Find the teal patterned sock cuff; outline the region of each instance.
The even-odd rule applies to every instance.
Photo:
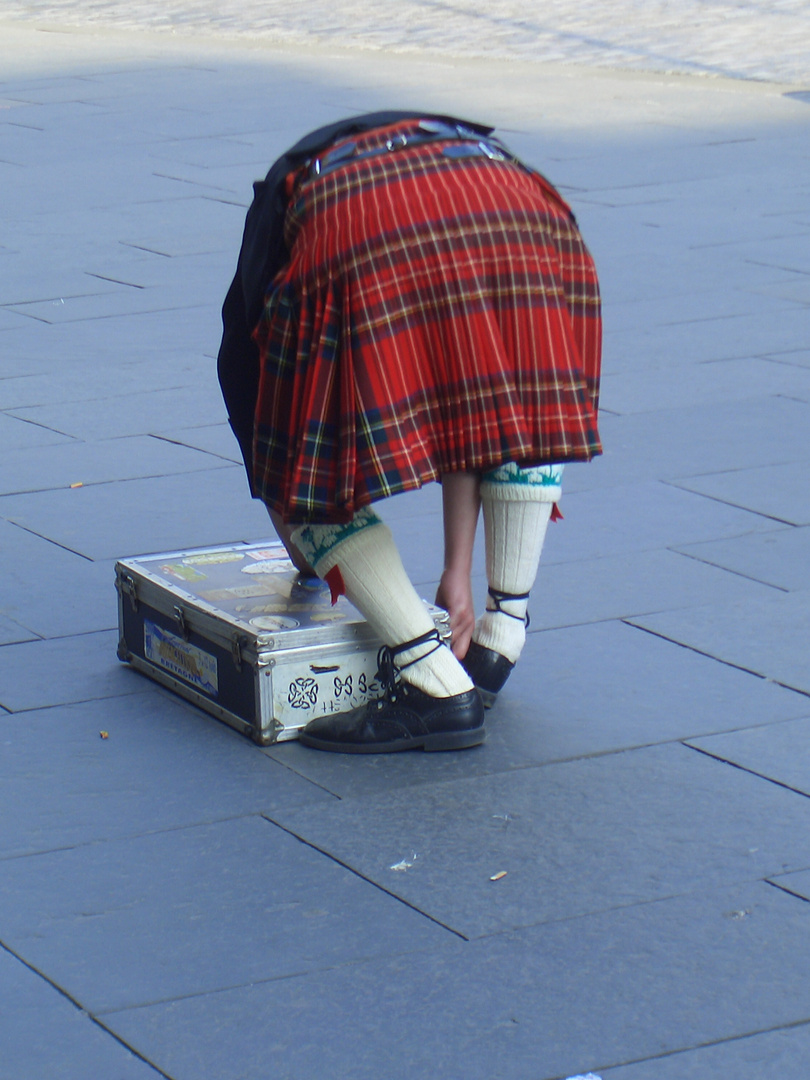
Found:
[[[321,578],[334,564],[335,560],[331,557],[338,545],[368,528],[384,524],[372,507],[368,506],[357,512],[351,522],[343,524],[307,524],[293,529],[292,540]]]
[[[561,485],[564,466],[560,464],[554,464],[523,468],[514,463],[507,463],[483,474],[481,485],[481,498],[508,501],[528,501],[556,503],[561,497]]]

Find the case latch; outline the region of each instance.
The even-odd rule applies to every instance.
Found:
[[[137,586],[134,578],[129,574],[121,574],[118,579],[117,584],[121,594],[129,599],[133,612],[138,612],[138,607]]]
[[[189,629],[186,623],[184,609],[178,605],[173,606],[173,616],[183,640],[188,641],[189,637]]]
[[[241,672],[243,660],[242,649],[246,642],[245,638],[237,635],[233,638],[231,648],[233,661],[237,672]]]

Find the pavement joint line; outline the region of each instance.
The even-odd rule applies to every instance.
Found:
[[[181,476],[193,476],[200,472],[211,472],[240,464],[232,459],[182,443],[164,440],[169,443],[191,450],[222,462],[221,465],[209,462],[202,462],[198,467],[141,474],[135,477],[113,477],[97,480],[86,480],[81,482],[80,489],[103,487],[112,484],[119,484],[131,481],[142,481],[166,479]],[[0,491],[0,498],[40,494],[57,491],[78,490],[69,483],[61,483],[43,487],[34,487],[9,491]],[[88,446],[101,447],[106,443],[131,438],[161,438],[150,433],[144,433],[140,435],[123,435],[81,444]]]
[[[709,735],[703,732],[654,741],[635,743],[631,745],[533,762],[513,765],[493,771],[490,775],[506,776],[514,773],[582,762],[679,744],[694,750],[689,740],[770,728],[775,724],[792,722],[805,717],[792,717],[782,720],[746,724],[713,732]],[[340,802],[348,804],[366,798],[365,792],[355,796],[343,796],[316,781],[290,764],[275,757],[270,753],[278,744],[257,748],[276,763],[281,764],[299,778],[307,780]],[[415,783],[414,787],[435,786],[437,781],[429,779]],[[24,710],[26,712],[35,712],[62,706],[50,705],[37,709]],[[457,780],[445,780],[437,783],[455,784]],[[469,779],[461,776],[458,780]]]
[[[297,778],[306,781],[317,789],[332,797],[339,802],[347,801],[336,792],[333,791],[324,784],[312,778],[305,773],[300,771],[288,762],[274,756],[265,752],[263,755],[282,767]],[[269,746],[256,748],[261,752],[273,749],[279,744],[272,744]]]
[[[145,245],[123,240],[118,240],[119,244],[137,250],[143,251],[148,253],[166,258],[170,258],[174,257],[170,253],[151,248]]]
[[[46,325],[55,326],[74,325],[116,319],[120,320],[175,312],[192,311],[203,309],[210,312],[210,305],[206,303],[191,303],[165,308],[152,308],[136,311],[94,315],[77,318],[64,319],[53,322],[38,316],[12,308],[7,309],[13,313]],[[201,254],[218,254],[214,251],[212,252],[195,253],[194,257]],[[162,286],[152,286],[157,291]],[[185,256],[165,256],[171,258]]]
[[[272,811],[255,811],[247,813],[213,818],[162,828],[157,828],[131,833],[100,837],[49,848],[38,849],[10,854],[0,855],[0,864],[20,861],[24,859],[34,859],[67,852],[84,850],[88,848],[133,841],[144,838],[167,835],[235,822],[261,818],[268,822],[267,814]],[[285,810],[298,808],[292,802]],[[48,706],[48,708],[66,707],[62,706]],[[46,710],[28,710],[33,712]],[[313,786],[319,786],[313,782]]]
[[[619,620],[627,625],[650,635],[657,637],[702,656],[760,679],[766,682],[774,682],[768,676],[745,666],[721,658],[713,654],[670,637],[662,631],[658,631],[633,623],[632,619],[639,616],[630,616]],[[799,694],[807,692],[780,683],[786,689],[796,690]]]
[[[774,878],[765,878],[765,883],[789,895],[806,903],[810,903],[810,899],[806,896],[793,890],[782,884],[777,880],[778,876],[774,874]],[[789,876],[790,873],[803,872],[801,871],[788,872],[785,876]],[[805,873],[807,868],[805,868]]]
[[[105,298],[112,295],[116,295],[115,291],[106,291],[108,292],[87,294],[83,293],[54,296],[40,297],[32,299],[4,301],[0,302],[0,308],[15,308],[47,303],[55,304],[59,304],[68,300]],[[98,277],[100,275],[88,275]]]
[[[167,1080],[175,1080],[169,1074],[163,1071],[140,1052],[101,1022],[93,1012],[83,1006],[80,1001],[72,995],[44,972],[28,961],[21,955],[0,939],[0,947],[29,971],[40,978],[76,1009],[85,1017],[124,1047],[138,1059],[153,1068],[158,1075],[163,1077]]]
[[[0,519],[17,528],[68,552],[81,558],[90,563],[102,562],[107,560],[98,560],[84,554],[41,533],[18,522],[11,519],[5,518],[0,514]],[[0,495],[0,499],[11,497],[6,495]],[[2,503],[0,500],[0,511],[2,510]],[[66,635],[69,636],[83,636],[81,635]],[[56,639],[47,639],[50,640],[58,640]]]
[[[84,271],[85,275],[101,280],[124,286],[141,290],[146,289],[146,286],[137,284],[119,279],[88,271]]]
[[[746,886],[754,886],[772,884],[767,877],[735,878],[720,883],[706,884],[680,892],[674,892],[659,896],[623,903],[619,903],[567,916],[562,915],[544,919],[540,922],[524,924],[486,933],[471,939],[464,939],[472,945],[488,941],[540,927],[574,923],[601,915],[622,911],[629,911],[693,897],[705,896],[707,892],[718,892]],[[799,1023],[810,1023],[810,1018]]]
[[[807,697],[810,697],[810,690],[803,688],[791,686],[790,684],[771,678],[766,680],[785,689],[795,692]]]
[[[34,709],[10,710],[4,706],[13,717],[21,717],[34,712],[43,711],[47,708],[65,707],[87,705],[101,702],[117,700],[123,698],[137,698],[147,691],[135,689],[131,693],[125,694],[118,693],[106,694],[96,697],[84,697],[59,703],[53,706],[44,706],[40,709]],[[28,645],[39,644],[45,641],[64,640],[64,639],[40,639],[35,641],[29,640],[0,646],[0,650],[11,648],[14,644],[21,645]]]
[[[792,792],[802,797],[810,799],[810,792],[804,791],[785,782],[777,780],[753,769],[742,765],[727,758],[702,747],[697,746],[685,740],[681,740],[684,746],[709,758],[756,777],[776,786]]]
[[[22,407],[17,410],[12,409],[2,410],[2,414],[30,425],[39,429],[63,436],[68,439],[77,444],[82,444],[83,440],[78,437],[27,417],[18,415],[18,412],[22,411]],[[27,408],[39,408],[42,406],[33,406]]]
[[[743,468],[712,473],[698,474],[694,477],[684,477],[680,483],[674,480],[663,479],[659,481],[670,487],[725,505],[747,512],[768,521],[773,521],[779,524],[795,528],[803,527],[801,522],[779,517],[774,514],[769,514],[734,501],[728,498],[723,498],[703,492],[694,491],[682,485],[684,480],[695,479],[699,476],[718,476],[726,473],[751,471],[749,469]],[[767,468],[775,468],[780,465],[801,464],[800,460],[782,462],[775,464],[768,464]]]
[[[237,990],[286,982],[291,980],[307,978],[314,974],[322,974],[359,967],[375,962],[376,957],[368,956],[314,968],[280,974],[266,978],[253,978],[248,982],[177,994],[172,997],[156,999],[130,1006],[96,1010],[94,1018],[109,1017],[164,1005],[170,1005],[176,1002],[193,1000],[225,994]],[[421,955],[429,955],[431,951],[430,947],[420,949],[385,954],[386,958]]]
[[[773,1033],[792,1030],[810,1025],[810,1018],[808,1018],[737,1034],[722,1038],[694,1044],[642,1058],[634,1058],[608,1064],[603,1064],[591,1067],[592,1072],[594,1068],[599,1072],[641,1064],[659,1061],[685,1054],[717,1046],[722,1046]],[[561,1073],[559,1076],[543,1078],[543,1080],[571,1080]]]
[[[386,895],[412,910],[426,919],[464,941],[469,942],[469,938],[465,935],[396,893],[368,876],[338,857],[333,853],[300,835],[293,829],[283,825],[272,817],[270,812],[265,812],[261,816],[271,825],[283,831],[304,845],[312,849]]]
[[[684,556],[705,565],[711,566],[747,580],[769,587],[786,594],[790,594],[795,590],[772,583],[723,565],[713,562],[709,559],[703,558],[696,554],[691,552],[679,550],[668,546],[665,550]]]

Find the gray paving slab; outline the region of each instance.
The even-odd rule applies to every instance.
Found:
[[[669,550],[637,551],[622,555],[561,562],[555,561],[556,549],[552,546],[535,582],[531,607],[532,626],[537,630],[574,625],[585,622],[626,618],[644,612],[667,611],[713,603],[721,607],[740,599],[755,597],[768,598],[775,590],[713,566],[714,573],[695,573],[695,569],[708,570],[708,566]],[[481,580],[481,594],[485,595],[485,581]]]
[[[5,1080],[30,1080],[34,1077],[48,1077],[54,1080],[86,1080],[89,1068],[93,1075],[114,1077],[118,1080],[157,1080],[161,1073],[137,1056],[47,981],[0,946],[0,1044],[2,1048],[2,1073]]]
[[[78,702],[144,693],[150,685],[114,659],[119,636],[117,629],[62,638],[28,641],[2,646],[0,674],[0,704],[13,713],[72,702]]]
[[[805,751],[810,730],[810,722],[807,718],[769,725],[765,728],[755,728],[689,740],[689,745],[713,756],[810,796],[810,766]]]
[[[659,550],[701,540],[720,539],[773,528],[773,521],[750,511],[737,508],[666,483],[653,480],[589,486],[593,482],[588,474],[589,490],[570,490],[563,479],[563,496],[560,507],[565,519],[550,526],[543,552],[543,562],[548,565],[590,559],[625,556],[631,553]],[[0,501],[0,514],[4,512]]]
[[[809,905],[760,883],[574,919],[466,945],[449,952],[447,946],[408,957],[340,967],[327,972],[105,1015],[103,1022],[179,1080],[263,1080],[269,1071],[283,1080],[302,1077],[410,1080],[416,1076],[552,1080],[595,1072],[599,1076],[610,1066],[807,1020],[810,1004],[806,977]],[[329,1016],[329,1038],[312,1016]],[[706,1073],[700,1079],[724,1080],[724,1073]]]
[[[159,366],[142,370],[143,389],[162,386],[159,376],[165,379],[171,368],[159,368],[161,358],[170,364],[172,358],[179,355],[195,360],[199,370],[200,356],[217,349],[221,335],[220,303],[195,309],[193,317],[158,312],[123,315],[113,320],[95,319],[51,325],[15,315],[20,325],[6,332],[3,337],[5,356],[13,374],[21,374],[14,348],[34,360],[47,360],[50,366],[58,355],[75,356],[101,364],[114,361],[123,365],[148,361]],[[228,275],[232,275],[233,267],[230,260],[222,272],[222,280],[226,289]],[[206,366],[204,379],[212,369]],[[116,334],[114,342],[111,336],[114,329]]]
[[[806,1021],[806,902],[762,883],[728,897],[698,895],[594,914],[468,945],[310,848],[247,815],[314,798],[358,824],[348,842],[365,858],[423,810],[463,789],[432,893],[471,921],[482,893],[471,871],[502,848],[467,849],[495,791],[523,806],[506,878],[486,885],[488,909],[510,926],[510,888],[532,880],[526,911],[555,908],[565,920],[579,901],[610,902],[624,889],[687,888],[782,870],[805,841],[804,797],[691,749],[669,744],[653,754],[687,754],[690,767],[616,772],[604,751],[775,725],[772,771],[780,771],[809,714],[806,697],[612,618],[654,601],[699,626],[702,608],[673,610],[701,598],[730,617],[719,643],[799,665],[803,615],[753,599],[765,586],[795,587],[802,553],[780,540],[784,576],[744,581],[736,559],[759,559],[758,535],[775,534],[766,517],[659,483],[731,470],[805,464],[808,415],[805,138],[810,112],[773,87],[539,67],[366,54],[222,51],[221,43],[29,32],[30,72],[4,84],[1,114],[31,125],[8,136],[2,188],[17,217],[3,229],[0,302],[30,302],[27,316],[0,307],[0,363],[8,390],[0,420],[15,453],[55,437],[8,414],[22,410],[82,440],[156,433],[215,457],[233,460],[213,378],[221,302],[234,266],[251,181],[304,130],[351,112],[410,100],[518,128],[508,139],[568,191],[602,271],[606,308],[605,408],[605,459],[566,475],[565,523],[551,531],[535,609],[551,623],[585,617],[611,620],[547,632],[536,621],[523,659],[489,718],[490,742],[475,752],[353,761],[282,745],[266,752],[126,670],[94,633],[115,624],[111,559],[126,554],[269,535],[263,508],[249,504],[241,468],[115,483],[0,500],[0,546],[14,569],[0,575],[0,625],[74,642],[31,642],[22,670],[38,672],[37,694],[47,700],[37,649],[71,696],[104,687],[108,669],[142,685],[141,692],[8,714],[2,720],[19,803],[36,806],[29,822],[3,819],[13,842],[78,847],[6,860],[0,886],[0,940],[14,932],[51,978],[62,975],[98,1008],[146,1003],[113,1016],[179,1077],[303,1076],[569,1076],[678,1052],[679,1057],[768,1027]],[[427,587],[442,566],[437,487],[384,507],[410,568]],[[81,450],[99,477],[128,474],[127,462]],[[46,448],[30,466],[37,487],[54,483]],[[668,549],[717,544],[707,566]],[[328,1008],[333,1037],[313,1037],[312,1014]],[[114,314],[148,306],[156,295],[185,311]],[[22,644],[0,648],[0,672],[16,667]],[[558,779],[564,769],[598,781],[568,787]],[[552,839],[526,828],[526,823],[553,822]],[[420,863],[390,875],[412,885]],[[557,777],[548,790],[531,785],[530,774]],[[5,107],[14,94],[39,103]]]
[[[264,506],[246,497],[244,470],[236,466],[224,468],[213,458],[213,469],[182,475],[123,481],[116,484],[100,484],[74,489],[0,497],[0,517],[93,560],[113,559],[131,555],[213,545],[244,539],[260,540],[271,532]]]
[[[75,489],[74,485],[102,484],[123,480],[191,473],[228,465],[224,460],[220,462],[207,453],[146,435],[117,437],[91,442],[74,441],[55,452],[52,447],[40,447],[23,451],[11,451],[0,454],[3,470],[0,479],[0,495],[58,489]],[[114,416],[118,403],[107,399],[98,411],[105,412],[111,405]]]
[[[544,554],[533,589],[530,615],[534,631],[630,617],[636,614],[705,605],[710,600],[721,605],[748,597],[759,596],[766,598],[782,588],[753,574],[740,576],[710,559],[695,560],[724,572],[712,575],[698,573],[676,552],[664,549],[559,561],[571,555],[561,545],[562,529],[554,531]],[[435,564],[441,549],[441,521],[429,516],[395,532],[398,542],[408,553],[405,564],[412,580],[426,599],[434,598],[439,582],[439,569]],[[483,543],[480,538],[474,553],[472,583],[476,610],[482,610],[488,597]],[[422,542],[433,558],[419,557],[413,542]],[[756,588],[757,582],[769,585],[766,591]]]
[[[441,949],[461,939],[263,819],[252,816],[4,861],[0,900],[0,919],[5,943],[27,962],[40,969],[93,1013],[167,1000],[349,964],[373,958]],[[27,900],[33,893],[43,897],[34,910]]]
[[[187,827],[254,814],[272,807],[335,800],[317,785],[261,754],[251,742],[167,692],[154,689],[142,694],[42,709],[0,718],[1,780],[8,804],[27,807],[24,815],[4,815],[0,824],[0,859]]]
[[[810,609],[807,590],[777,597],[736,601],[723,608],[704,607],[632,618],[628,621],[638,626],[728,663],[734,664],[805,693],[810,693],[810,665],[806,645],[810,637]]]
[[[739,1077],[749,1080],[772,1080],[776,1077],[798,1077],[804,1074],[810,1055],[810,1024],[802,1024],[798,1026],[740,1038],[663,1057],[649,1059],[627,1066],[602,1070],[602,1080],[716,1080],[728,1080]]]
[[[93,440],[111,439],[122,436],[147,434],[176,424],[179,417],[193,417],[196,425],[222,422],[226,416],[223,402],[215,396],[216,384],[212,375],[191,386],[167,389],[159,387],[105,398],[103,406],[88,411],[86,403],[81,401],[22,408],[11,411],[9,415],[72,437]]]
[[[467,938],[478,938],[512,929],[763,877],[774,872],[809,865],[810,840],[802,837],[810,823],[810,800],[677,744],[421,787],[418,799],[412,791],[399,790],[331,806],[275,811],[269,816],[297,835]],[[491,877],[503,871],[507,873],[494,894]],[[688,789],[688,805],[679,796]]]
[[[801,366],[806,367],[810,362],[810,349],[806,347],[797,349],[787,350],[770,355],[768,358],[776,362],[782,363],[794,366]]]
[[[599,425],[606,453],[585,467],[569,468],[564,477],[564,491],[571,491],[575,480],[578,490],[594,488],[599,490],[621,484],[630,485],[653,479],[663,480],[684,479],[716,472],[772,466],[805,461],[807,456],[806,433],[810,415],[806,403],[777,396],[734,402],[720,402],[683,408],[667,408],[619,417],[602,414]]]
[[[0,519],[0,546],[5,562],[0,581],[0,613],[29,631],[25,636],[47,638],[68,637],[111,628],[117,626],[116,601],[114,590],[114,566],[111,561],[95,563]]]
[[[804,348],[810,332],[810,311],[785,302],[777,318],[765,320],[753,315],[728,316],[720,318],[679,322],[676,315],[667,327],[654,329],[636,328],[614,332],[605,338],[607,367],[619,370],[631,363],[642,366],[647,364],[660,365],[690,357],[696,362],[742,358]]]
[[[718,291],[693,289],[679,296],[673,297],[665,287],[661,295],[639,301],[610,304],[610,290],[607,297],[607,312],[605,318],[606,334],[636,329],[641,326],[665,328],[674,324],[743,316],[755,312],[763,318],[773,317],[774,311],[780,311],[785,307],[784,300],[769,294],[759,294],[749,291],[743,291],[740,287]],[[759,280],[762,275],[757,275],[752,270],[747,280]],[[718,260],[714,260],[714,268],[716,272]],[[608,291],[610,289],[610,278],[608,274]]]
[[[497,773],[555,761],[563,761],[704,734],[727,731],[810,715],[810,702],[803,696],[622,623],[602,623],[529,634],[525,651],[494,707],[487,715],[488,741],[473,753],[374,756],[357,758],[313,752],[292,741],[262,751],[344,799],[360,799],[390,791]]]
[[[68,436],[37,424],[20,419],[0,411],[0,453],[10,450],[41,446],[53,446],[70,441]]]
[[[789,279],[764,286],[757,290],[767,295],[796,302],[798,304],[810,304],[810,278],[802,276],[803,272],[796,271],[796,275]]]
[[[602,406],[622,415],[638,412],[660,411],[662,407],[677,408],[704,405],[708,401],[720,402],[741,401],[783,394],[794,397],[810,393],[810,373],[798,373],[782,365],[760,358],[741,359],[676,365],[663,369],[613,373],[608,371],[603,377],[600,401]]]
[[[4,615],[0,615],[0,645],[4,645],[12,643],[34,640],[37,636],[34,632]]]
[[[806,234],[799,233],[795,235],[787,235],[778,239],[768,240],[758,242],[755,248],[747,253],[748,257],[754,259],[761,264],[776,267],[783,270],[790,270],[802,274],[810,273],[810,258],[807,253]]]
[[[10,305],[8,310],[32,319],[49,324],[104,319],[127,314],[163,312],[180,312],[185,319],[193,318],[196,305],[187,303],[185,290],[169,290],[168,295],[162,290],[140,290],[120,286],[114,291],[107,291],[89,295],[45,300],[36,300]]]
[[[677,550],[689,556],[789,591],[805,589],[810,581],[810,527],[780,527],[766,533],[755,533],[723,541],[714,541],[693,545],[685,545]]]
[[[786,464],[705,475],[678,482],[680,487],[700,493],[729,504],[753,511],[792,525],[810,525],[810,480],[806,462],[791,462]]]

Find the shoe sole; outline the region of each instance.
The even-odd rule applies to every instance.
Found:
[[[437,752],[457,750],[469,748],[482,744],[486,738],[486,732],[482,726],[468,731],[441,733],[417,738],[394,740],[384,743],[363,744],[359,743],[341,743],[325,740],[312,736],[299,735],[299,741],[305,746],[316,749],[334,752],[360,754],[389,753],[421,749],[427,752]]]

